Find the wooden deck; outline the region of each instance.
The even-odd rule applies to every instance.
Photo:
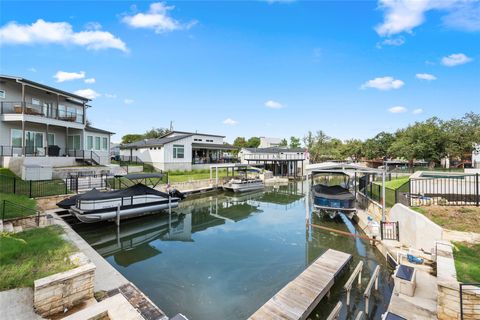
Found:
[[[329,249],[316,260],[304,271],[299,276],[289,283],[252,315],[249,319],[256,320],[272,319],[293,320],[306,319],[320,301],[330,290],[334,283],[335,278],[345,267],[352,258],[351,254]]]

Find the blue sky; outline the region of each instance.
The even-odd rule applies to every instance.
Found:
[[[480,112],[480,2],[475,0],[384,0],[378,1],[179,1],[158,2],[136,1],[52,1],[48,2],[2,1],[0,5],[0,70],[2,74],[17,75],[66,90],[94,97],[88,116],[95,126],[117,132],[113,139],[118,142],[123,134],[141,132],[153,127],[166,127],[174,120],[174,129],[224,134],[230,142],[237,136],[303,137],[308,130],[324,130],[328,134],[342,139],[371,137],[380,131],[393,131],[410,123],[436,116],[446,119],[472,111]]]

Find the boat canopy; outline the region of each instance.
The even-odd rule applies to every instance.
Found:
[[[315,196],[316,196],[329,199],[340,200],[353,200],[356,198],[355,197],[349,190],[338,185],[328,186],[319,184],[314,186],[314,190]]]
[[[149,187],[140,183],[124,189],[104,192],[102,192],[96,189],[95,188],[85,193],[73,196],[63,200],[57,203],[57,206],[62,207],[60,208],[68,209],[76,204],[77,200],[104,200],[135,196],[142,195],[154,195],[163,197],[168,199],[169,195],[168,194]]]

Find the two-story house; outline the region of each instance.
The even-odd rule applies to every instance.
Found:
[[[120,154],[124,160],[135,159],[135,157],[146,163],[152,164],[157,170],[183,170],[206,169],[210,167],[210,164],[221,163],[229,163],[235,161],[231,152],[237,148],[224,143],[224,136],[218,135],[177,131],[173,131],[159,138],[143,140],[127,144],[121,146]]]
[[[91,107],[87,98],[29,80],[21,77],[0,75],[0,164],[4,167],[13,168],[16,173],[22,165],[45,164],[53,167],[72,166],[81,163],[96,165],[108,164],[110,160],[110,139],[112,132],[91,127],[87,123],[87,110]]]

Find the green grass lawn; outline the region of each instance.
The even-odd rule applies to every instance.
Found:
[[[402,177],[400,178],[394,179],[385,182],[385,187],[392,190],[396,190],[402,186],[409,181],[409,177]]]
[[[403,185],[409,181],[409,177],[403,177],[394,179],[385,182],[385,202],[387,207],[392,207],[395,203],[395,196],[396,190],[403,186]],[[376,181],[373,183],[372,194],[372,198],[377,201],[380,201],[381,197],[381,192],[382,181]]]
[[[71,192],[66,187],[65,180],[61,179],[50,180],[42,181],[25,181],[18,177],[11,171],[5,168],[0,168],[0,193],[13,193],[15,190],[15,193],[27,196],[38,197],[48,196],[55,195],[60,195]],[[14,182],[15,176],[16,178]]]
[[[4,193],[0,193],[0,214],[3,218],[3,213],[5,219],[8,219],[26,216],[28,216],[36,213],[33,211],[36,210],[36,200],[23,195],[10,194]],[[4,200],[6,200],[5,204],[4,208]]]
[[[455,265],[457,273],[457,277],[458,281],[466,283],[480,283],[480,265],[479,261],[480,253],[480,244],[454,243],[455,246],[454,251]]]
[[[73,245],[61,238],[62,230],[59,226],[50,226],[43,228],[38,228],[14,234],[0,234],[0,291],[15,288],[33,286],[34,280],[38,279],[73,268],[68,259],[69,255],[76,251]]]
[[[182,171],[171,171],[167,174],[169,174],[169,179],[170,183],[182,182],[194,180],[199,180],[210,179],[210,171],[209,169],[208,170],[204,170]],[[219,177],[225,177],[226,175],[226,170],[224,169],[220,170],[219,168]],[[215,177],[215,172],[213,172],[213,177]]]

